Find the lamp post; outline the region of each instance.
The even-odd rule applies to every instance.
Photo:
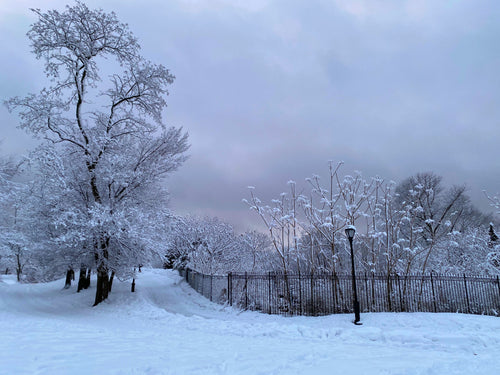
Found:
[[[355,233],[355,227],[350,225],[345,230],[346,235],[348,238],[350,245],[351,255],[352,277],[353,299],[354,299],[353,304],[355,316],[354,324],[361,325],[360,320],[360,309],[359,302],[357,296],[356,280],[355,271],[354,259],[353,244],[353,240]]]

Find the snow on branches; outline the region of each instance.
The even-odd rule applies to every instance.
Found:
[[[386,182],[378,177],[364,179],[359,172],[341,177],[340,172],[343,163],[330,162],[327,177],[324,181],[317,174],[306,180],[306,188],[298,195],[296,182],[289,181],[289,191],[272,200],[270,204],[264,204],[255,194],[255,188],[250,189],[250,199],[243,201],[258,214],[267,229],[275,251],[281,261],[281,270],[286,273],[291,270],[310,273],[348,271],[349,255],[343,231],[346,227],[356,225],[355,254],[358,270],[389,274],[407,274],[411,272],[426,272],[430,269],[463,272],[487,272],[484,267],[487,217],[472,206],[463,186],[456,186],[446,189],[442,186],[440,177],[430,173],[421,173],[411,177],[398,184],[392,181]],[[469,252],[467,256],[456,251],[458,243]]]
[[[44,61],[46,75],[52,85],[24,98],[15,97],[6,102],[9,109],[19,113],[21,127],[33,135],[45,139],[46,143],[34,152],[31,158],[37,161],[43,181],[50,181],[51,191],[44,187],[40,187],[53,206],[46,209],[57,230],[54,237],[73,249],[73,263],[82,263],[98,269],[101,279],[110,272],[124,273],[150,257],[144,255],[156,228],[169,214],[165,211],[166,191],[161,185],[164,177],[178,168],[186,160],[187,136],[181,128],[167,127],[162,121],[162,112],[166,106],[167,86],[173,82],[174,76],[163,66],[152,63],[140,55],[138,42],[126,24],[120,22],[114,13],[107,13],[100,9],[92,10],[78,0],[73,6],[67,6],[64,11],[31,9],[39,19],[31,27],[28,34],[35,57]],[[100,68],[104,60],[106,69],[114,72],[106,78],[100,76]],[[96,304],[103,298],[96,295]]]

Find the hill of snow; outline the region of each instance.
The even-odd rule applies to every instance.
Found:
[[[136,293],[130,293],[130,283],[115,282],[109,299],[97,307],[91,307],[95,290],[91,288],[78,294],[75,287],[63,291],[63,280],[44,284],[17,284],[11,276],[0,276],[0,374],[158,374],[242,375],[299,374],[371,374],[467,374],[496,375],[500,368],[500,318],[455,314],[397,313],[362,314],[363,326],[353,326],[351,315],[288,318],[238,310],[213,304],[197,294],[174,272],[166,270],[145,270],[138,278]]]

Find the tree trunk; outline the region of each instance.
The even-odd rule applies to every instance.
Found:
[[[17,260],[16,269],[17,281],[20,282],[22,270],[22,266],[20,256],[19,254],[16,254],[16,262]]]
[[[106,299],[108,296],[109,280],[107,267],[100,265],[97,270],[97,277],[96,292],[95,301],[93,306],[97,305]]]
[[[82,267],[80,268],[78,284],[77,288],[77,292],[79,292],[83,289],[86,289],[86,277],[87,269],[86,267]]]
[[[91,275],[91,270],[90,267],[87,271],[87,274],[84,286],[84,289],[88,289],[90,287]]]
[[[115,275],[115,271],[113,271],[112,270],[111,275],[109,279],[109,287],[108,289],[110,293],[112,291],[112,287],[113,281]]]
[[[109,276],[107,270],[103,278],[102,292],[103,296],[103,300],[104,300],[108,298],[110,286],[109,285]]]
[[[71,281],[74,280],[74,272],[72,268],[71,268],[67,270],[65,282],[64,289],[69,289],[71,285]]]

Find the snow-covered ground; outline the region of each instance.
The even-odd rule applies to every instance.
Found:
[[[500,373],[500,318],[454,314],[403,313],[362,314],[363,326],[353,326],[351,315],[338,315],[318,318],[304,317],[287,318],[237,310],[213,304],[197,294],[174,272],[163,270],[145,270],[137,281],[137,293],[130,293],[130,283],[115,282],[113,292],[107,301],[93,308],[93,288],[77,294],[74,286],[68,290],[62,290],[63,280],[45,284],[18,284],[9,276],[0,276],[0,374],[176,374],[231,374],[287,374],[371,374],[468,374],[495,375]]]

